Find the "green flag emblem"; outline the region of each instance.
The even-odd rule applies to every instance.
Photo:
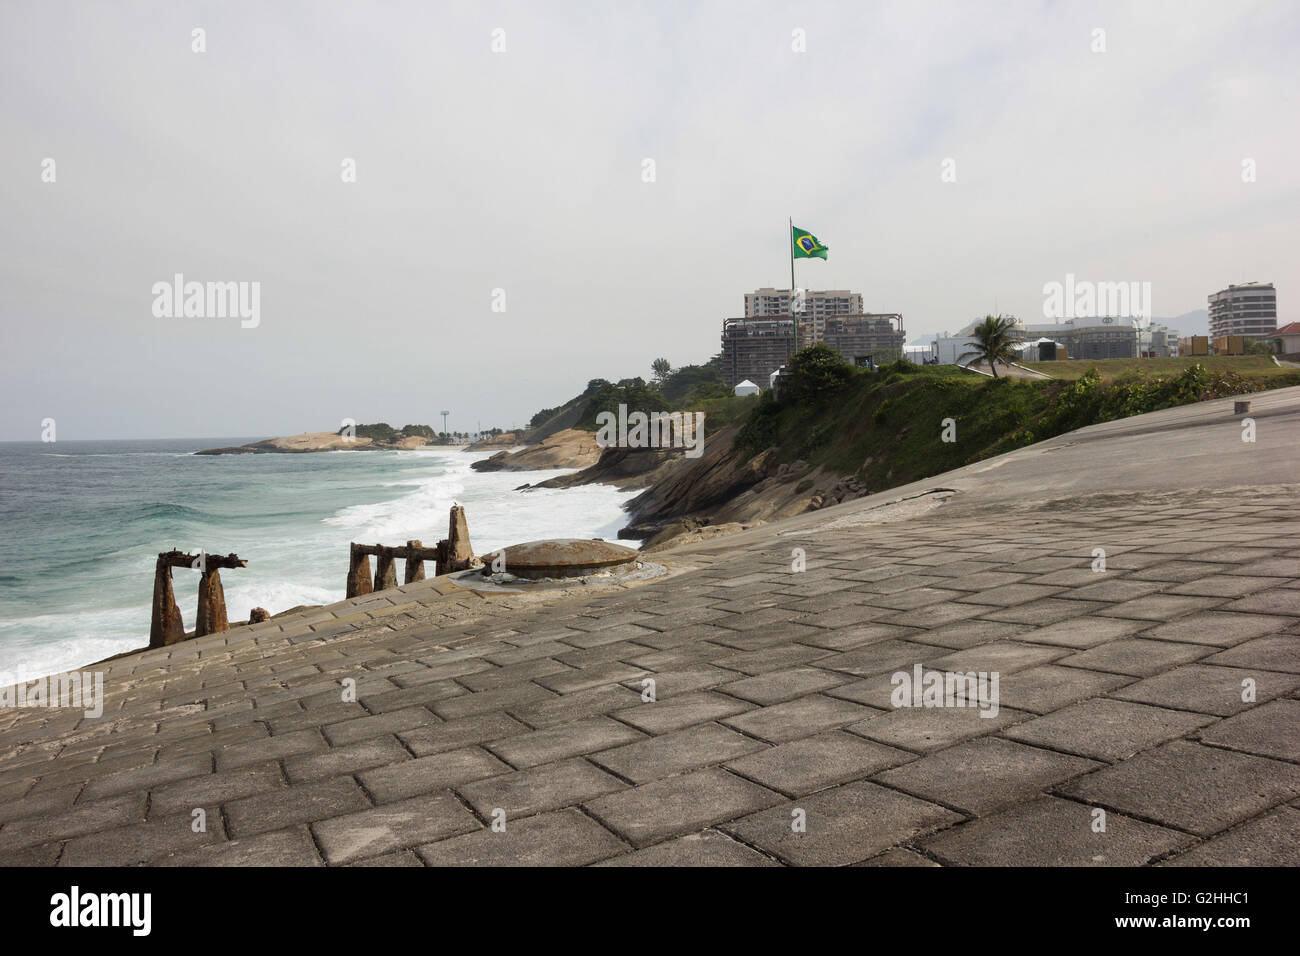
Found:
[[[828,248],[810,233],[797,227],[792,227],[792,234],[793,248],[792,255],[796,258],[811,258],[815,257],[826,260]]]

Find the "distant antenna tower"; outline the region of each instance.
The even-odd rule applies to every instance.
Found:
[[[447,434],[447,416],[449,415],[449,411],[443,410],[441,414],[443,418],[444,426],[443,431],[444,435]]]

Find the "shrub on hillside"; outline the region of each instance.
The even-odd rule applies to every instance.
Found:
[[[747,459],[776,443],[779,437],[778,407],[770,390],[765,390],[758,395],[757,403],[737,433],[734,443],[734,447],[743,459]]]
[[[779,387],[781,404],[794,403],[811,406],[819,405],[838,394],[854,376],[855,370],[839,353],[821,342],[800,350],[790,360],[781,378]]]

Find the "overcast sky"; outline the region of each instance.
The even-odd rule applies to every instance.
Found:
[[[861,290],[869,311],[901,311],[909,336],[957,328],[994,309],[1040,322],[1046,281],[1149,281],[1157,317],[1204,308],[1207,294],[1234,281],[1275,281],[1281,322],[1300,320],[1300,5],[1293,2],[795,3],[554,2],[496,3],[148,3],[6,0],[0,7],[0,440],[39,440],[42,418],[56,419],[59,438],[266,436],[337,428],[341,420],[436,423],[447,408],[452,429],[515,424],[578,393],[589,378],[645,375],[657,355],[679,366],[717,353],[721,319],[742,314],[744,291],[789,284],[787,215],[830,246],[830,259],[799,262],[799,286]],[[239,319],[155,317],[153,286],[179,273],[189,281],[260,282],[260,325],[242,329]],[[206,31],[206,53],[192,51],[194,28]],[[343,182],[344,159],[356,160],[356,182]],[[1255,160],[1256,182],[1243,182],[1244,159]],[[956,182],[943,182],[944,160],[955,160]],[[492,311],[495,289],[505,290],[505,312]]]

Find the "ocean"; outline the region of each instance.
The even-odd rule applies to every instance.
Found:
[[[78,667],[148,643],[154,563],[158,552],[174,549],[215,554],[237,553],[249,567],[221,572],[231,622],[245,620],[253,606],[275,613],[298,605],[330,603],[344,598],[350,541],[399,545],[416,538],[431,546],[448,534],[448,511],[454,502],[465,506],[472,545],[477,554],[510,544],[550,537],[614,538],[626,521],[621,505],[636,494],[601,485],[517,492],[514,488],[568,472],[561,470],[478,473],[469,466],[489,454],[456,449],[195,456],[195,450],[244,444],[250,437],[190,440],[0,443],[0,683],[11,683]],[[194,628],[198,571],[174,570],[176,597],[187,629]]]

